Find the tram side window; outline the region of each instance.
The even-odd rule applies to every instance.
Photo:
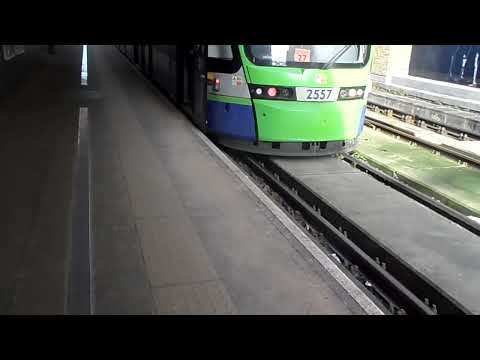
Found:
[[[15,51],[15,45],[3,45],[3,59],[6,61],[10,60],[16,56]]]
[[[237,59],[238,55],[235,54],[232,48],[232,45],[208,45],[208,71],[214,72],[231,73],[238,71],[240,64],[239,59]]]
[[[232,61],[233,59],[233,55],[231,45],[208,45],[208,57],[211,58],[220,59],[228,61]]]

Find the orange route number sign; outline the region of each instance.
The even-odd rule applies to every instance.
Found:
[[[294,61],[297,62],[310,62],[310,55],[311,51],[307,49],[297,48],[296,47],[294,54]]]

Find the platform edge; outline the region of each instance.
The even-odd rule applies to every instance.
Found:
[[[369,315],[385,315],[385,313],[348,277],[343,272],[308,236],[304,233],[302,229],[289,218],[256,184],[207,137],[199,130],[192,125],[192,131],[239,179],[272,213],[294,237],[313,257],[340,285],[355,302]]]

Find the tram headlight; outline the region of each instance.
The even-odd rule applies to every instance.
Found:
[[[359,99],[363,98],[363,97],[365,93],[365,87],[350,87],[346,88],[341,88],[339,94],[339,100],[348,100]]]
[[[255,85],[251,84],[250,87],[250,93],[252,97],[256,99],[285,100],[295,100],[296,98],[295,93],[295,89],[291,87],[272,86],[266,85]]]
[[[290,89],[286,88],[282,88],[280,92],[280,96],[285,97],[283,98],[287,98],[291,97],[291,93]]]

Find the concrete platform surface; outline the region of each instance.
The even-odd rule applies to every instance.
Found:
[[[98,95],[88,103],[92,130],[93,231],[95,244],[96,314],[343,314],[362,313],[359,308],[298,245],[288,232],[192,131],[191,123],[168,101],[151,86],[113,46],[90,46],[89,88]]]
[[[0,97],[0,160],[2,164],[0,183],[2,205],[0,211],[2,222],[0,238],[0,314],[61,314],[65,312],[66,298],[66,287],[69,265],[68,257],[70,232],[72,177],[78,118],[78,107],[82,100],[80,84],[81,46],[57,46],[57,55],[48,55],[46,46],[29,49],[22,57],[26,68],[20,68],[18,63],[7,69],[8,62],[3,65],[3,71],[26,72],[16,79],[16,84]]]
[[[280,166],[326,198],[334,205],[416,269],[430,279],[474,313],[480,314],[480,283],[477,279],[480,271],[480,242],[478,237],[406,196],[382,184],[372,177],[336,158],[306,159],[279,159],[275,160]]]

